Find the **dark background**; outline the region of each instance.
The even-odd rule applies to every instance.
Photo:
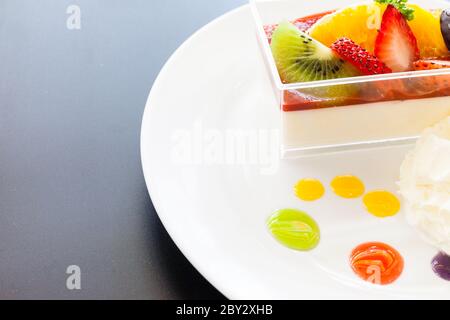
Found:
[[[141,168],[139,145],[141,120],[148,93],[159,71],[172,52],[193,32],[214,18],[248,1],[245,0],[126,0],[86,0],[82,1],[42,0],[0,0],[0,299],[211,299],[224,298],[190,264],[176,247],[160,223],[147,192]],[[66,290],[66,267],[74,264],[81,267],[81,291]],[[81,30],[68,30],[66,9],[71,3],[81,7]]]

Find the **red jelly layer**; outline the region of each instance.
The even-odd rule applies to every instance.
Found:
[[[450,75],[444,74],[436,76],[425,76],[402,79],[397,79],[342,85],[331,87],[324,87],[294,90],[287,90],[283,92],[282,101],[282,111],[289,111],[306,110],[331,107],[399,100],[405,100],[429,98],[435,97],[450,96]]]

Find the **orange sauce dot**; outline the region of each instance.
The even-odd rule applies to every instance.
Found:
[[[294,187],[294,191],[297,197],[305,201],[314,201],[320,199],[324,195],[325,191],[323,184],[319,180],[315,179],[301,179]]]
[[[364,194],[365,188],[363,182],[358,178],[354,176],[348,175],[343,176],[339,176],[333,179],[331,186],[336,195],[341,197],[350,199],[353,198],[358,198]]]
[[[386,244],[378,242],[368,242],[370,243],[361,244],[352,251],[350,258],[350,263],[353,270],[358,276],[364,280],[375,284],[384,285],[394,282],[402,273],[404,265],[404,260],[398,251],[392,247]]]
[[[374,191],[368,193],[364,196],[363,201],[369,213],[370,213],[377,217],[382,217],[380,218],[396,215],[400,210],[401,205],[399,199],[393,194],[389,192],[385,191]]]

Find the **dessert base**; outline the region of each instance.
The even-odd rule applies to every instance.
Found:
[[[291,158],[321,152],[330,152],[355,146],[362,147],[383,144],[392,144],[410,142],[414,141],[423,130],[450,115],[450,97],[440,97],[436,98],[383,102],[309,110],[282,112],[282,153],[284,158]]]

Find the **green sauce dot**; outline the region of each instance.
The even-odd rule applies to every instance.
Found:
[[[293,209],[283,209],[275,212],[271,215],[267,221],[267,225],[269,230],[278,241],[285,246],[292,249],[302,251],[310,251],[318,245],[320,238],[320,231],[316,222],[307,213]]]

